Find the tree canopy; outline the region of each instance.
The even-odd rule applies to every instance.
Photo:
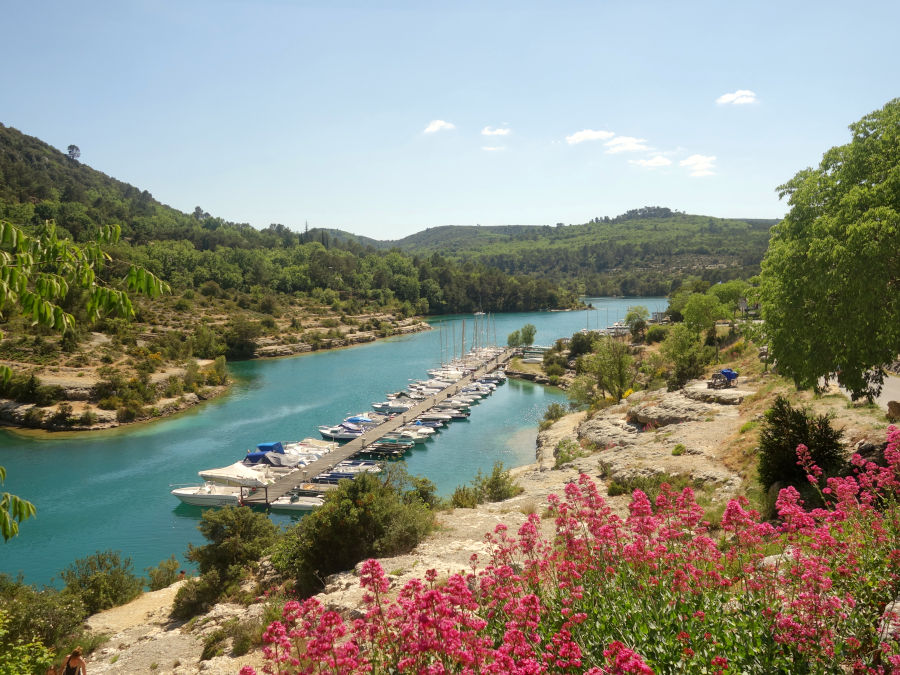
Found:
[[[762,311],[771,348],[782,372],[792,378],[799,387],[816,387],[820,378],[833,376],[856,397],[876,395],[884,379],[883,365],[894,360],[900,348],[900,156],[900,99],[895,99],[850,126],[852,142],[828,149],[817,169],[805,168],[778,189],[781,197],[787,196],[791,210],[775,228],[761,272]]]

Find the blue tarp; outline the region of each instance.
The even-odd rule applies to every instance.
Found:
[[[267,451],[258,451],[254,452],[249,452],[245,458],[245,463],[254,464],[258,463],[266,457]]]
[[[258,450],[264,453],[267,452],[271,452],[284,453],[284,449],[281,442],[264,442],[257,445]]]
[[[738,377],[738,373],[732,369],[727,368],[720,370],[721,374],[725,376],[725,378],[729,381],[736,379]]]

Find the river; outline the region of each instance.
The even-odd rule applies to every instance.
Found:
[[[136,574],[174,554],[181,561],[189,543],[203,544],[197,526],[202,510],[182,504],[169,494],[172,484],[198,482],[198,470],[234,463],[259,442],[315,437],[318,424],[336,423],[349,414],[364,411],[388,392],[405,387],[409,380],[423,377],[449,353],[449,337],[455,334],[458,344],[462,321],[466,319],[467,347],[472,341],[472,316],[433,317],[429,322],[443,329],[392,338],[341,350],[315,352],[291,358],[233,363],[229,367],[235,383],[228,395],[178,415],[150,423],[99,432],[26,435],[0,430],[0,464],[9,472],[3,489],[34,502],[38,515],[22,524],[19,536],[0,546],[0,572],[14,575],[21,572],[28,583],[60,585],[56,575],[76,559],[100,550],[118,550],[132,559]],[[550,402],[565,402],[565,395],[557,389],[511,380],[474,407],[469,421],[455,422],[406,457],[409,472],[431,478],[444,496],[471,480],[479,469],[488,472],[497,460],[512,468],[533,461],[538,423]],[[596,311],[497,314],[490,324],[489,337],[504,345],[508,334],[529,322],[537,327],[535,343],[548,345],[585,327],[595,328],[623,319],[627,306],[640,304],[658,312],[666,307],[666,298],[590,299]],[[290,524],[297,516],[273,515],[275,523]]]

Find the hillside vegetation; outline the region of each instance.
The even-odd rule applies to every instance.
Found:
[[[585,224],[545,226],[445,226],[430,228],[396,241],[378,243],[382,247],[393,247],[418,257],[436,253],[457,261],[484,264],[509,274],[534,274],[577,289],[589,295],[665,295],[688,276],[699,276],[710,283],[757,275],[775,220],[724,219],[682,213],[659,206],[632,210],[614,218],[596,218]],[[364,240],[336,231],[328,231],[330,237],[360,242]]]

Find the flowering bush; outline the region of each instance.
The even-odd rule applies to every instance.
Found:
[[[762,523],[744,499],[730,501],[722,518],[723,538],[712,540],[691,489],[663,489],[653,504],[641,490],[634,491],[627,519],[613,514],[587,475],[566,487],[564,498],[550,496],[549,508],[556,521],[552,540],[540,535],[540,519],[532,514],[513,538],[501,524],[491,536],[492,557],[481,570],[474,555],[471,569],[439,583],[435,571],[409,583],[390,599],[389,582],[378,562],[369,559],[361,567],[361,583],[367,592],[365,617],[348,624],[314,598],[285,604],[281,621],[272,622],[265,634],[266,673],[593,673],[695,672],[700,673],[900,673],[897,617],[889,609],[900,588],[900,512],[897,500],[900,472],[900,430],[889,427],[885,468],[854,458],[855,474],[825,481],[803,445],[797,455],[811,483],[817,485],[827,507],[806,511],[795,488],[785,488],[778,498],[779,526]]]

